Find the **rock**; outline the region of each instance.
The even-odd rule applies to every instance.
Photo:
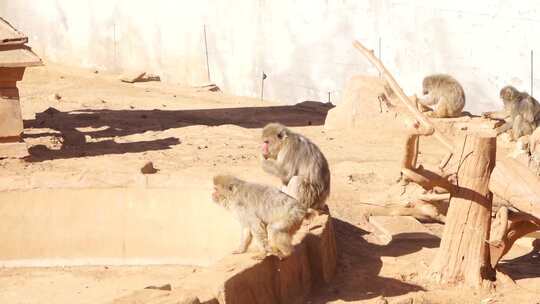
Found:
[[[160,77],[159,75],[151,74],[147,74],[144,76],[143,77],[142,81],[160,81]]]
[[[160,290],[171,291],[172,289],[171,284],[164,284],[166,285],[158,286],[148,286],[144,288],[146,289],[151,289]]]
[[[329,110],[325,123],[325,129],[332,129],[336,130],[362,128],[367,125],[375,128],[379,125],[395,124],[397,128],[402,128],[402,119],[395,119],[395,114],[388,110],[391,107],[400,105],[399,101],[394,101],[387,98],[381,99],[380,96],[386,96],[385,85],[386,82],[378,77],[358,75],[352,77],[348,82],[344,90],[341,102],[335,107]]]
[[[141,169],[141,173],[144,174],[154,174],[158,172],[158,169],[154,168],[153,163],[150,161],[149,160]]]
[[[198,92],[208,91],[213,92],[221,92],[220,88],[215,84],[207,84],[209,85],[205,85],[197,87],[196,87]]]
[[[135,73],[128,73],[121,76],[120,80],[123,82],[130,83],[141,82],[156,81],[160,81],[160,76],[154,74],[150,74],[145,72],[137,72]]]
[[[211,266],[200,270],[184,280],[170,292],[159,290],[140,290],[116,300],[112,303],[121,304],[145,303],[150,304],[173,304],[184,303],[188,304],[207,303],[248,303],[252,304],[273,303],[304,303],[310,291],[320,288],[331,280],[335,271],[337,258],[332,220],[328,215],[321,215],[313,219],[312,225],[318,227],[308,231],[301,229],[295,236],[295,249],[290,257],[280,260],[272,255],[262,260],[254,260],[252,254],[230,255],[226,256]]]
[[[128,73],[121,76],[120,80],[123,82],[130,83],[134,83],[140,80],[146,73],[147,72],[139,72],[135,73]]]
[[[60,94],[56,93],[55,93],[51,95],[50,98],[53,101],[58,101],[62,99],[62,96]]]

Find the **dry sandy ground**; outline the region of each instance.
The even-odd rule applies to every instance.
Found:
[[[324,130],[323,126],[328,106],[309,102],[293,106],[281,106],[274,103],[155,82],[131,84],[121,83],[116,75],[80,69],[50,66],[30,69],[20,87],[25,123],[25,139],[31,146],[31,156],[23,160],[0,160],[1,183],[0,190],[80,184],[82,175],[87,185],[130,185],[125,173],[136,174],[146,161],[151,160],[159,170],[158,174],[182,173],[193,174],[229,172],[250,180],[260,179],[277,184],[276,180],[263,174],[258,162],[258,133],[267,122],[280,121],[313,139],[328,157],[332,172],[332,194],[328,203],[335,219],[339,258],[337,275],[330,285],[314,292],[308,303],[379,303],[382,295],[392,303],[402,299],[405,303],[540,303],[540,260],[537,250],[526,244],[513,249],[504,268],[519,285],[486,292],[436,287],[423,284],[422,276],[439,245],[433,241],[398,242],[384,245],[366,228],[364,214],[371,204],[388,202],[395,191],[403,138],[393,125],[370,127],[352,132]],[[110,267],[27,269],[0,269],[0,303],[101,303],[124,294],[128,290],[177,281],[193,267]],[[443,152],[437,143],[427,139],[422,145],[421,162],[436,163]],[[443,226],[429,223],[428,228],[440,235]],[[60,100],[52,97],[56,92],[61,96]]]

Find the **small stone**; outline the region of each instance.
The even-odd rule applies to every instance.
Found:
[[[98,70],[93,70],[95,71],[92,73],[97,74],[100,72]]]
[[[158,169],[156,169],[151,161],[148,161],[141,169],[141,173],[144,174],[154,174],[158,172]]]
[[[61,94],[55,93],[54,94],[50,96],[51,100],[58,101],[62,99],[62,96],[60,95]]]

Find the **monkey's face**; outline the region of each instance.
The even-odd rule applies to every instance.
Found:
[[[278,153],[282,149],[283,143],[286,138],[288,133],[287,129],[283,125],[275,123],[271,123],[266,126],[263,130],[261,140],[262,138],[262,154],[265,159],[271,158],[272,159],[277,159]]]
[[[505,103],[508,102],[513,102],[517,100],[519,96],[519,92],[518,90],[511,86],[507,86],[500,90],[500,97]]]
[[[222,205],[223,205],[226,200],[227,196],[227,191],[223,186],[219,185],[214,185],[214,190],[212,194],[212,200],[216,203]]]
[[[280,138],[278,133],[277,136],[273,137],[263,137],[262,140],[262,156],[266,159],[270,158],[272,159],[276,159],[279,152],[282,146],[282,138]]]
[[[233,198],[237,186],[240,181],[232,176],[226,175],[218,175],[214,177],[214,187],[212,195],[212,200],[216,203],[226,208],[229,202]]]
[[[430,90],[432,89],[433,83],[432,77],[425,77],[422,84],[422,94],[425,95],[429,94]]]

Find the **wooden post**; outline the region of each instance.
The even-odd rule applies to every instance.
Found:
[[[19,93],[15,82],[21,80],[25,69],[24,67],[18,67],[16,68],[0,68],[0,157],[23,157],[27,155],[27,149],[25,144],[20,137],[23,131],[23,123],[19,99]]]
[[[488,188],[491,173],[495,165],[496,149],[496,137],[482,137],[469,135],[465,144],[460,167],[458,171],[458,185],[452,195],[440,247],[434,260],[430,267],[430,275],[437,283],[448,284],[464,283],[469,286],[477,288],[484,286],[485,280],[493,280],[494,272],[490,264],[489,249],[488,244],[491,218],[492,196]]]
[[[33,53],[29,47],[25,45],[28,41],[27,37],[16,29],[4,19],[0,17],[0,118],[0,158],[6,158],[11,157],[20,158],[29,155],[25,144],[21,137],[23,130],[23,124],[19,96],[19,92],[16,86],[16,82],[22,80],[23,75],[26,67],[42,65],[41,59]]]

